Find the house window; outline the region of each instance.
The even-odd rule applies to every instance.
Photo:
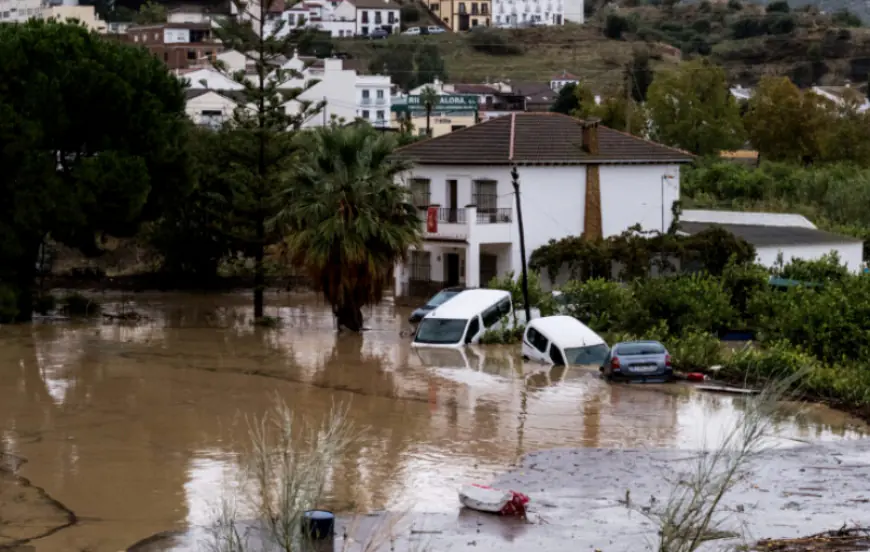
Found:
[[[382,14],[379,10],[374,13],[374,20],[376,25],[382,24]]]
[[[189,60],[196,60],[197,56],[195,50],[187,50],[186,56],[188,61]]]
[[[376,98],[379,100],[383,100],[384,98],[384,90],[380,89],[379,88],[376,92]]]
[[[367,11],[363,11],[361,12],[362,16],[361,22],[366,24],[369,23],[369,18],[368,13]]]
[[[169,59],[169,54],[168,52],[164,52],[163,56],[164,60],[164,62],[168,63]]]
[[[466,14],[466,7],[465,2],[460,2],[459,5],[459,13],[462,14]]]
[[[391,11],[389,12],[388,13],[388,24],[392,24],[396,23],[396,13],[392,11]]]
[[[369,33],[369,29],[367,26],[363,26],[362,28],[361,26],[361,31],[362,35],[368,35]]]
[[[380,123],[386,122],[385,121],[385,112],[381,110],[380,110],[376,112],[376,121]]]
[[[435,3],[431,3],[430,6],[431,11],[436,12],[437,12],[439,8],[439,4]]]
[[[473,193],[472,202],[477,206],[478,216],[485,215],[489,218],[489,215],[495,215],[496,211],[497,197],[497,182],[490,180],[475,180],[473,183]]]
[[[488,6],[486,3],[482,3],[480,7],[482,16],[483,15],[488,15]]]
[[[412,250],[410,256],[410,280],[415,281],[430,281],[431,277],[431,253],[427,251]]]
[[[368,89],[364,89],[363,91],[362,89],[362,98],[364,99],[368,99],[370,96],[370,92]]]
[[[412,202],[417,209],[425,209],[431,204],[430,183],[430,179],[425,179],[415,178],[410,180],[410,186]]]
[[[478,3],[477,2],[473,2],[472,4],[471,2],[471,11],[472,15],[478,15],[479,13]]]
[[[478,26],[478,21],[477,19],[473,19],[471,20],[472,24],[472,27],[474,27]]]
[[[363,110],[362,113],[362,118],[367,120],[370,119],[370,111],[368,110]]]

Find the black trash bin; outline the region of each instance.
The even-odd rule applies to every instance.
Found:
[[[334,534],[335,522],[335,517],[333,513],[325,510],[311,510],[304,512],[302,520],[302,528],[303,536],[314,541],[332,538]]]

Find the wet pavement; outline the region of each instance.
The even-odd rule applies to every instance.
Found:
[[[0,452],[26,461],[15,472],[75,513],[78,523],[28,543],[38,552],[91,550],[115,552],[157,533],[205,525],[212,521],[221,483],[237,470],[237,449],[246,442],[243,417],[261,415],[277,392],[300,415],[318,419],[337,401],[349,401],[354,423],[371,428],[335,468],[330,507],[341,512],[404,511],[404,522],[418,527],[415,535],[438,541],[436,549],[464,549],[477,540],[480,548],[528,549],[537,542],[559,551],[573,542],[593,545],[605,535],[640,535],[642,516],[610,504],[634,484],[639,495],[658,492],[658,468],[673,469],[668,450],[694,450],[717,439],[739,418],[741,398],[693,392],[683,385],[609,386],[590,368],[550,368],[520,361],[514,348],[476,348],[465,351],[414,351],[400,334],[409,311],[385,304],[369,310],[364,335],[336,335],[330,311],[311,296],[269,296],[267,314],[283,318],[281,328],[253,328],[246,295],[162,295],[109,296],[108,312],[119,311],[121,298],[147,318],[133,325],[104,322],[42,322],[30,326],[0,327]],[[772,445],[781,448],[769,465],[782,467],[782,475],[764,472],[765,486],[795,475],[788,467],[815,457],[805,447],[841,447],[864,454],[864,423],[821,407],[799,409],[786,406],[776,420]],[[505,525],[459,510],[456,489],[470,480],[525,486],[541,506],[538,523]],[[0,520],[21,519],[19,535],[38,536],[63,517],[34,498],[19,502],[0,501]],[[590,449],[563,454],[579,458],[573,471],[527,453],[554,448]],[[787,525],[808,512],[783,510]],[[167,549],[167,541],[154,541],[148,550]],[[626,540],[601,549],[623,550]],[[597,449],[637,449],[617,453]],[[520,461],[527,467],[509,472]]]

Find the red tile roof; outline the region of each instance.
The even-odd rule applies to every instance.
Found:
[[[554,113],[527,112],[503,116],[444,135],[412,144],[399,149],[397,153],[417,164],[428,165],[558,165],[658,163],[686,163],[694,159],[691,154],[603,126],[598,126],[599,154],[593,155],[582,149],[583,122],[570,116]]]

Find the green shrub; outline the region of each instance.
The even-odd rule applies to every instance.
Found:
[[[93,316],[99,314],[100,310],[100,305],[92,300],[78,293],[72,293],[63,298],[62,302],[63,306],[63,311],[69,316]]]
[[[769,13],[790,13],[791,9],[787,1],[783,0],[776,0],[768,4],[766,10]]]
[[[534,271],[527,272],[527,283],[530,307],[539,309],[542,316],[549,316],[555,314],[556,310],[556,304],[552,294],[543,290],[541,285],[540,276]],[[515,276],[512,271],[502,277],[496,277],[487,284],[487,288],[503,290],[510,292],[515,313],[524,309],[524,300],[522,289],[521,278]]]
[[[18,297],[14,289],[6,285],[0,284],[0,323],[10,323],[15,321],[19,313],[17,302]]]
[[[56,308],[57,300],[52,294],[41,294],[34,298],[34,311],[42,315],[45,315],[52,311]]]
[[[691,330],[712,333],[716,333],[729,327],[733,321],[733,312],[730,295],[724,287],[721,279],[702,274],[693,274],[679,277],[636,280],[632,287],[635,300],[633,305],[634,311],[627,314],[626,329],[635,333],[641,332],[646,328],[652,327],[659,319],[667,325],[669,335],[682,335]]]
[[[473,31],[468,33],[467,38],[468,43],[472,49],[484,53],[496,56],[505,56],[520,55],[523,53],[522,49],[517,43],[511,42],[504,33],[494,29],[483,29]]]
[[[733,262],[729,262],[722,274],[722,282],[725,289],[730,294],[731,305],[734,310],[737,321],[741,321],[745,324],[736,324],[749,326],[749,303],[756,294],[770,291],[769,281],[770,273],[763,267],[756,264],[741,264]]]
[[[800,373],[807,373],[820,367],[821,363],[809,353],[803,351],[787,341],[781,340],[769,344],[763,348],[747,347],[733,353],[724,363],[720,375],[731,380],[743,380],[753,384],[775,379],[781,379],[793,376]]]
[[[847,9],[844,8],[839,10],[832,15],[832,22],[838,26],[849,27],[863,27],[862,19]]]
[[[523,333],[525,330],[525,326],[521,324],[514,326],[509,324],[503,327],[492,328],[485,331],[480,340],[480,344],[489,345],[501,345],[516,344],[521,342]]]
[[[784,266],[780,257],[780,267],[775,271],[775,275],[787,279],[815,283],[827,283],[834,282],[841,283],[851,276],[847,266],[840,261],[839,255],[834,251],[816,260],[792,259]]]
[[[622,284],[602,279],[592,279],[585,281],[572,281],[563,286],[562,291],[565,297],[566,314],[575,317],[589,327],[597,332],[607,332],[622,327],[626,311],[632,311],[637,310],[630,307],[633,300],[630,288]]]
[[[410,23],[417,22],[420,18],[420,11],[415,5],[411,4],[406,4],[401,7],[400,12],[401,17],[401,21],[405,23]]]
[[[623,33],[630,31],[631,27],[629,19],[616,13],[609,13],[605,19],[604,34],[608,38],[621,41]]]
[[[674,369],[685,372],[698,371],[704,371],[715,365],[721,364],[723,358],[722,351],[722,345],[716,335],[706,332],[691,330],[679,337],[667,337],[663,341],[671,356]]]

